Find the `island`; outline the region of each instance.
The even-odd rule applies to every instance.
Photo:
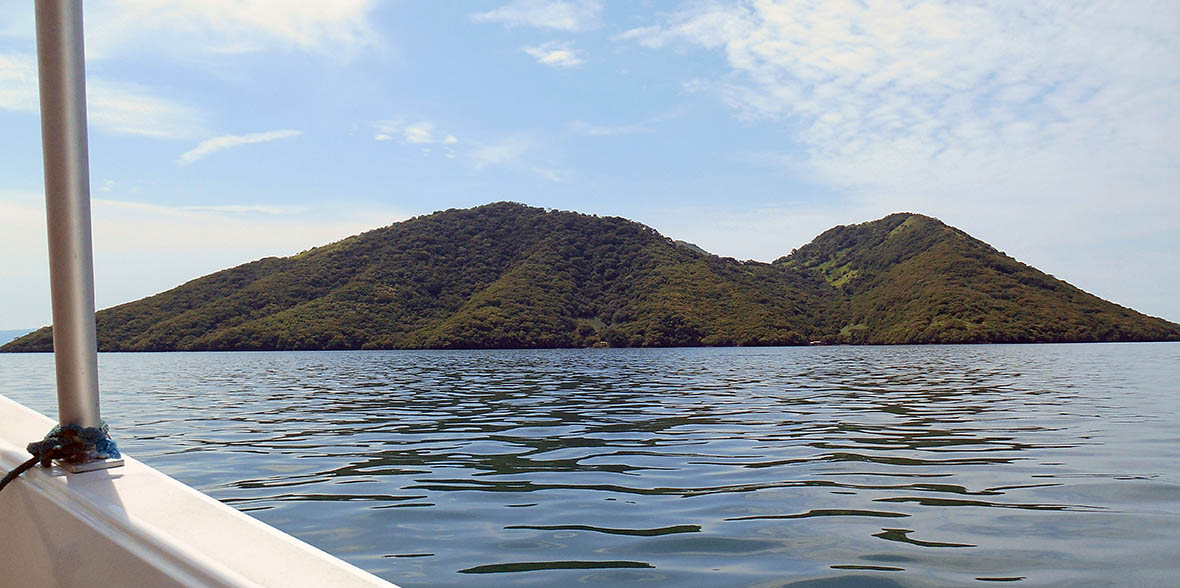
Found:
[[[97,337],[101,351],[268,350],[629,347],[1146,341],[1180,341],[1180,325],[1108,302],[1018,261],[959,230],[922,214],[897,213],[875,221],[832,228],[802,247],[770,263],[720,257],[631,220],[499,202],[468,209],[453,209],[413,218],[283,258],[266,258],[198,278],[165,292],[97,312]],[[52,351],[52,328],[45,327],[0,347],[5,352]]]

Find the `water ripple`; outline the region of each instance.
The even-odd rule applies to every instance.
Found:
[[[551,585],[569,582],[615,585],[932,586],[1020,581],[1032,585],[1169,585],[1180,575],[1180,499],[1179,344],[848,348],[394,352],[103,354],[100,358],[105,417],[128,453],[244,511],[404,586],[479,586],[495,573],[497,585]],[[0,355],[0,393],[52,415],[52,357],[47,355]]]

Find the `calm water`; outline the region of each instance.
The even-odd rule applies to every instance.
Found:
[[[100,358],[105,415],[124,451],[243,511],[403,586],[584,584],[698,586],[932,586],[989,584],[1176,586],[1180,579],[1180,344],[517,351],[106,354]],[[0,355],[0,393],[55,417],[51,355]]]

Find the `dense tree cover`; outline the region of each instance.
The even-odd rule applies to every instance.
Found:
[[[545,210],[512,203],[496,203],[472,209],[443,211],[381,228],[287,258],[268,258],[196,279],[167,292],[97,313],[100,350],[188,350],[426,348],[507,348],[612,346],[789,345],[819,340],[830,343],[896,343],[1038,341],[1180,340],[1180,326],[1109,303],[1012,259],[959,231],[922,215],[896,214],[874,222],[833,228],[790,255],[770,264],[722,259],[688,243],[672,241],[648,227],[624,219]],[[4,351],[43,351],[52,349],[52,331],[47,327],[0,348]]]
[[[823,233],[811,243],[776,261],[775,265],[820,272],[842,297],[845,325],[823,338],[828,342],[855,343],[1040,342],[1122,341],[1137,340],[1180,340],[1180,325],[1142,314],[1101,299],[1017,261],[964,233],[927,216],[901,213],[870,223],[837,227]]]

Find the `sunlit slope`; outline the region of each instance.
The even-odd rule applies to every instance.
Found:
[[[777,261],[776,265],[819,273],[840,292],[846,319],[839,332],[829,336],[831,341],[859,343],[1035,342],[1180,340],[1180,325],[1150,317],[1099,298],[1018,261],[959,230],[923,215],[900,213],[872,222],[830,229],[805,246]]]

